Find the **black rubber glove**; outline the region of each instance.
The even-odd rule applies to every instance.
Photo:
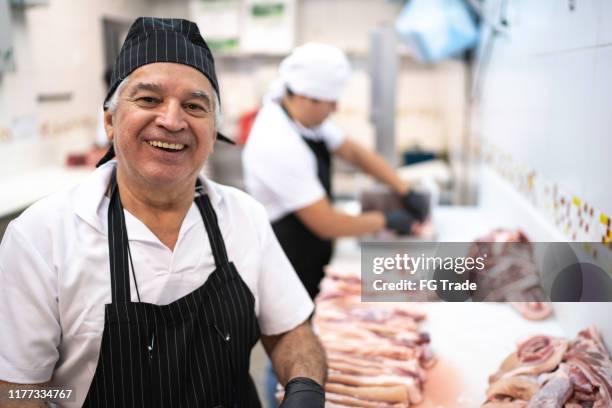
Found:
[[[286,384],[284,398],[279,408],[324,408],[325,402],[325,392],[322,386],[310,378],[302,377],[295,377]]]
[[[430,199],[428,195],[410,190],[409,192],[405,194],[401,197],[401,201],[404,208],[414,215],[418,221],[424,221],[429,214],[429,203]]]
[[[410,234],[412,225],[416,222],[415,216],[405,210],[390,210],[384,212],[385,219],[386,223],[386,228],[395,232],[399,235],[405,235]]]

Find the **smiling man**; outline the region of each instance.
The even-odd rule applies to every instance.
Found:
[[[277,241],[262,206],[240,191],[210,182],[199,174],[217,139],[229,140],[217,132],[220,111],[219,92],[212,55],[194,23],[177,19],[138,18],[132,25],[113,70],[111,87],[105,101],[105,129],[112,146],[95,171],[84,184],[40,200],[10,224],[0,247],[0,386],[3,391],[48,386],[72,390],[73,401],[60,401],[61,406],[151,407],[192,406],[258,407],[259,401],[248,371],[251,348],[261,339],[285,388],[284,407],[324,407],[323,383],[326,370],[324,353],[307,321],[314,307]],[[43,403],[34,401],[17,406],[39,406]]]

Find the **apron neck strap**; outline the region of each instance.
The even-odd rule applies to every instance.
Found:
[[[131,302],[129,270],[129,244],[124,213],[116,178],[116,166],[112,173],[110,184],[110,201],[108,215],[108,235],[110,262],[111,281],[112,303],[123,302]],[[208,195],[204,192],[204,188],[198,178],[196,184],[194,200],[202,216],[211,247],[217,270],[229,263],[224,241],[219,228],[216,214],[213,208]]]
[[[204,222],[214,258],[216,267],[219,268],[229,263],[227,253],[222,235],[218,225],[218,220],[208,194],[204,191],[204,187],[198,177],[196,183],[195,202],[199,210]]]
[[[129,270],[128,239],[123,210],[116,178],[116,168],[112,171],[110,186],[110,201],[108,213],[108,236],[111,274],[112,303],[131,301],[130,289]]]

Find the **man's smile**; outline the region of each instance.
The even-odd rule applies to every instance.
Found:
[[[181,151],[185,149],[186,145],[185,144],[177,143],[170,143],[154,140],[150,140],[152,141],[147,141],[148,144],[154,147],[159,148],[166,151],[175,152]]]

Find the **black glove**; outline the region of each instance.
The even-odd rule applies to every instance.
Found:
[[[405,209],[412,213],[416,217],[418,221],[424,221],[429,214],[429,203],[430,199],[427,194],[419,193],[411,190],[407,193],[401,197],[401,202]]]
[[[395,232],[400,235],[405,235],[410,234],[412,225],[414,224],[416,220],[415,216],[405,210],[390,210],[384,212],[385,219],[386,223],[386,228]]]
[[[286,384],[284,398],[279,408],[324,408],[325,402],[325,392],[322,386],[310,378],[302,377],[295,377]]]

